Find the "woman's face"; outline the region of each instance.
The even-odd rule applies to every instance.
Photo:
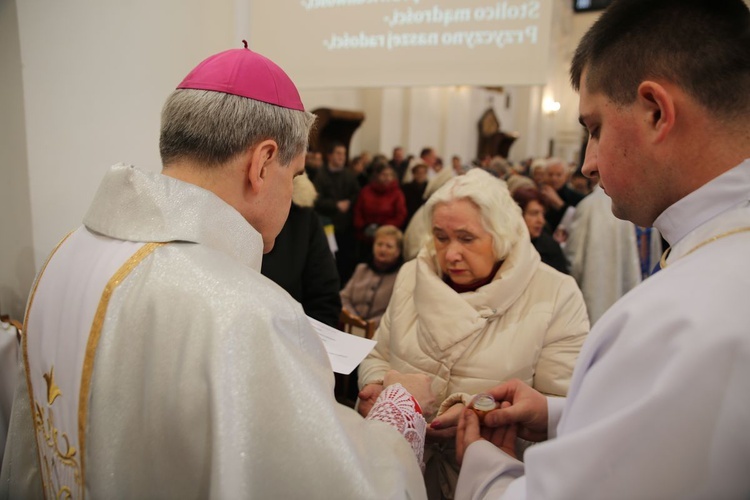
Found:
[[[536,200],[531,200],[526,206],[525,210],[523,212],[523,217],[529,231],[531,239],[534,239],[540,236],[545,224],[545,211],[543,205]]]
[[[354,161],[351,166],[352,171],[358,174],[364,171],[364,163],[361,159],[357,159],[359,160]]]
[[[385,185],[391,183],[395,179],[395,175],[394,171],[390,168],[385,168],[378,174],[377,179],[379,183]]]
[[[397,240],[394,236],[384,235],[377,237],[373,245],[373,255],[375,264],[384,267],[388,267],[395,264],[401,253]]]
[[[545,183],[547,174],[545,168],[536,168],[532,173],[532,178],[536,185],[541,187]]]
[[[437,253],[437,259],[443,273],[449,276],[454,283],[461,285],[469,285],[487,278],[492,271],[496,262],[493,250],[493,242],[492,235],[483,228],[479,210],[475,204],[465,199],[461,199],[445,203],[439,203],[434,207],[432,222],[432,231],[434,243]]]

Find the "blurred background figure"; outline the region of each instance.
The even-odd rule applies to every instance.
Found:
[[[431,238],[430,231],[430,221],[424,216],[424,204],[417,209],[412,217],[404,233],[404,239],[403,252],[405,261],[415,258],[422,247]],[[453,178],[453,171],[448,169],[444,169],[432,179],[428,180],[423,196],[425,203],[430,197],[434,193],[448,181]]]
[[[348,167],[350,171],[354,174],[358,182],[360,188],[362,188],[368,184],[370,179],[369,173],[367,171],[367,166],[365,162],[366,158],[364,155],[359,155],[352,158],[349,163]]]
[[[398,275],[391,300],[374,337],[378,344],[359,367],[359,411],[365,415],[382,388],[381,382],[387,370],[394,369],[406,373],[428,373],[435,376],[432,388],[438,402],[443,403],[439,414],[428,431],[425,478],[429,498],[452,498],[458,473],[455,457],[455,439],[458,417],[470,394],[481,392],[503,381],[517,376],[546,394],[564,396],[567,392],[574,364],[589,328],[583,297],[574,280],[544,264],[533,247],[519,207],[512,199],[504,183],[477,167],[461,176],[452,177],[422,206],[431,236],[416,258],[405,263]]]
[[[546,164],[546,160],[537,158],[531,161],[529,169],[529,174],[532,179],[536,185],[539,190],[545,185],[547,181]]]
[[[272,251],[263,256],[261,273],[282,287],[296,300],[301,303],[306,315],[333,327],[338,325],[341,303],[339,294],[340,284],[336,264],[318,215],[312,208],[317,194],[313,185],[305,174],[295,177],[290,213],[280,233],[277,237]]]
[[[546,169],[546,181],[540,188],[540,192],[548,208],[545,216],[549,230],[554,234],[558,227],[566,212],[570,208],[575,208],[584,196],[573,190],[567,185],[570,174],[569,168],[565,162],[556,158],[552,158],[547,161]]]
[[[439,158],[432,147],[424,147],[421,151],[418,159],[411,161],[413,162],[417,160],[420,162],[428,166],[428,180],[432,180],[436,176],[438,171],[442,166],[442,161],[438,166]],[[405,173],[401,181],[402,184],[412,181],[412,173],[410,169],[406,169]],[[412,166],[414,163],[410,163]]]
[[[642,227],[636,225],[636,237],[641,268],[641,273],[642,279],[646,279],[652,274],[657,271],[660,266],[659,262],[664,249],[667,245],[659,231],[654,227]]]
[[[586,196],[592,192],[591,184],[591,180],[585,177],[580,169],[576,169],[571,176],[570,185],[571,189],[584,196]]]
[[[393,147],[392,156],[388,163],[393,169],[396,174],[397,179],[402,180],[406,171],[409,166],[410,159],[406,157],[403,147],[399,146]]]
[[[314,181],[315,177],[319,171],[323,166],[323,159],[322,154],[318,151],[307,151],[305,159],[305,170],[310,180]]]
[[[487,168],[487,171],[496,177],[504,180],[510,175],[512,168],[510,162],[506,159],[500,156],[496,156],[491,159]]]
[[[523,217],[528,229],[532,244],[539,254],[543,262],[563,273],[569,274],[569,264],[560,246],[547,230],[545,217],[546,207],[544,200],[536,188],[527,186],[512,191],[513,198],[522,210]]]
[[[451,165],[455,175],[463,175],[469,170],[469,166],[462,163],[460,155],[453,155],[451,161]]]
[[[336,258],[337,268],[341,282],[345,283],[351,275],[356,264],[356,249],[353,220],[353,210],[360,188],[355,174],[350,170],[345,168],[346,158],[346,149],[343,144],[335,142],[329,146],[327,153],[327,163],[321,168],[314,181],[318,196],[315,202],[315,209],[320,215],[329,219],[334,227],[334,232],[337,249]]]
[[[404,184],[401,187],[405,200],[407,211],[407,216],[404,225],[406,226],[419,208],[425,203],[424,195],[427,184],[427,166],[420,162],[418,162],[411,167],[412,175],[412,181]]]
[[[641,271],[635,227],[633,223],[616,218],[611,212],[611,200],[600,187],[596,186],[592,192],[579,203],[568,231],[568,238],[564,251],[571,265],[571,275],[575,278],[581,289],[592,325],[622,296],[641,282]]]
[[[404,195],[399,186],[392,168],[386,163],[378,163],[373,168],[372,179],[360,192],[354,208],[353,220],[358,242],[358,262],[367,262],[371,257],[375,232],[379,226],[392,225],[398,228],[403,227],[407,217],[407,210]]]
[[[375,232],[372,254],[372,258],[367,262],[358,264],[351,278],[340,292],[341,302],[343,308],[366,320],[372,320],[379,324],[380,319],[385,311],[391,296],[397,273],[403,263],[402,254],[403,232],[393,225],[382,225]]]
[[[524,175],[520,174],[512,175],[506,180],[506,182],[509,192],[513,195],[516,190],[524,187],[538,190],[536,185],[532,179]]]

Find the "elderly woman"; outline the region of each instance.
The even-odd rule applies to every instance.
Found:
[[[521,187],[512,192],[512,197],[520,207],[531,238],[531,242],[539,254],[543,262],[564,273],[569,275],[569,264],[560,245],[546,229],[546,222],[545,215],[547,208],[546,201],[538,190],[534,187]]]
[[[391,300],[375,336],[378,345],[359,367],[359,411],[365,415],[382,388],[382,379],[389,368],[408,373],[420,372],[434,376],[432,388],[438,401],[443,401],[440,414],[432,423],[427,435],[431,442],[425,450],[426,467],[425,476],[429,498],[452,498],[458,471],[454,446],[458,411],[470,396],[511,378],[519,378],[545,394],[566,396],[575,362],[589,327],[583,298],[574,280],[542,263],[532,244],[520,208],[512,199],[504,183],[480,169],[472,169],[465,175],[452,178],[429,198],[424,208],[433,235],[415,259],[403,265],[398,275]]]
[[[375,231],[373,247],[373,257],[366,263],[361,263],[356,267],[352,277],[340,292],[341,301],[343,308],[366,320],[373,320],[378,324],[390,300],[398,271],[403,261],[401,257],[403,234],[397,227],[390,225],[382,225]]]

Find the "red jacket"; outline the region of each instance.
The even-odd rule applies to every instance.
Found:
[[[357,231],[357,236],[362,239],[369,239],[364,237],[364,229],[373,223],[379,226],[389,224],[402,229],[407,216],[405,198],[396,180],[384,185],[374,182],[363,187],[358,196],[354,209],[354,225]]]

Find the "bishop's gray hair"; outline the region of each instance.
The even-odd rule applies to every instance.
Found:
[[[304,111],[293,110],[238,96],[219,92],[189,89],[177,89],[169,96],[162,111],[160,150],[163,166],[184,159],[191,159],[207,166],[219,166],[250,147],[270,138],[278,144],[278,156],[280,164],[287,165],[297,156],[305,152],[307,148],[309,133],[316,117],[312,114]]]

